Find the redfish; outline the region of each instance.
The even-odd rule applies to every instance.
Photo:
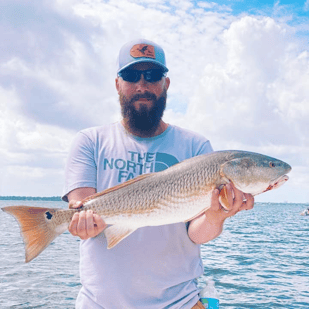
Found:
[[[220,201],[225,210],[229,209],[224,185],[231,182],[238,189],[246,193],[256,195],[279,187],[289,179],[286,174],[291,170],[290,165],[277,159],[256,153],[234,150],[230,151],[220,151],[198,156],[188,159],[165,170],[157,173],[142,175],[126,182],[88,197],[82,201],[83,205],[80,209],[71,209],[47,208],[23,206],[9,206],[1,209],[17,218],[25,245],[25,261],[29,262],[36,257],[58,236],[68,229],[69,224],[75,212],[91,209],[102,217],[109,226],[104,230],[109,250],[137,229],[146,226],[156,226],[189,221],[206,211],[211,205],[211,195],[216,188],[220,189]]]

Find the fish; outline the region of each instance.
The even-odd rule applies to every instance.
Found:
[[[193,157],[160,172],[141,175],[116,186],[90,196],[82,200],[82,207],[78,209],[69,209],[23,206],[12,206],[2,207],[3,211],[15,217],[19,224],[21,233],[25,246],[25,262],[28,263],[36,257],[58,236],[67,230],[75,212],[86,211],[90,209],[102,217],[108,227],[103,231],[107,240],[107,248],[111,249],[137,229],[146,226],[156,226],[189,221],[197,217],[210,208],[212,192],[217,188],[220,190],[219,199],[224,210],[229,211],[230,207],[228,203],[225,185],[231,182],[237,189],[254,196],[279,187],[286,182],[289,178],[286,174],[290,172],[292,166],[282,161],[262,154],[238,150],[229,150],[225,151],[218,151]]]

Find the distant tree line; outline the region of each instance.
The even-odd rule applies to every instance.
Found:
[[[26,200],[43,201],[61,201],[61,197],[59,196],[45,197],[41,197],[23,196],[0,196],[0,200]]]

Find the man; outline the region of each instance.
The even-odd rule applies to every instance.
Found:
[[[81,212],[74,215],[69,228],[70,232],[82,239],[80,247],[80,271],[82,287],[77,299],[76,308],[109,309],[124,308],[128,309],[195,308],[200,305],[196,280],[203,272],[203,266],[200,256],[200,244],[215,238],[221,233],[225,219],[244,209],[252,209],[254,201],[253,197],[237,190],[231,185],[227,185],[228,199],[232,208],[228,213],[223,210],[218,199],[218,189],[212,195],[212,207],[205,213],[188,223],[169,224],[165,226],[140,228],[112,249],[107,250],[106,239],[102,232],[106,226],[101,217],[91,211]],[[210,142],[198,134],[165,123],[162,118],[166,102],[166,95],[171,80],[166,76],[167,70],[163,49],[155,43],[142,39],[127,43],[120,51],[118,59],[118,74],[116,80],[116,88],[118,92],[123,120],[111,125],[87,129],[79,132],[73,143],[66,169],[66,183],[64,200],[68,201],[71,208],[81,207],[80,200],[90,195],[116,185],[144,173],[157,172],[185,159],[213,151]]]

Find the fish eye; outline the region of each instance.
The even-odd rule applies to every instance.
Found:
[[[271,167],[275,167],[275,164],[273,162],[269,162],[269,166]]]

